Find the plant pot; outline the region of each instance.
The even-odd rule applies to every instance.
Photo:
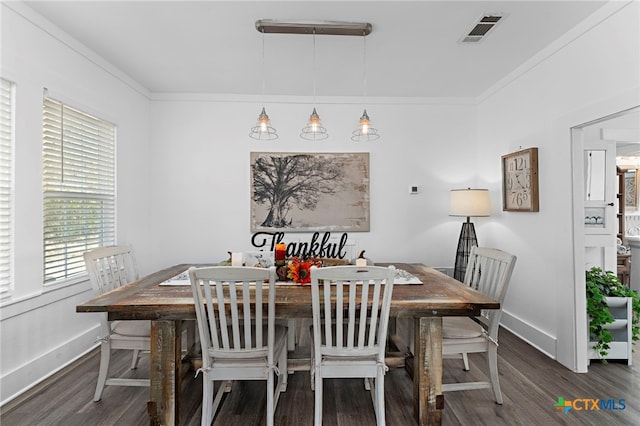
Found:
[[[613,341],[609,343],[610,347],[606,356],[602,356],[592,347],[597,343],[590,340],[588,348],[588,359],[626,359],[628,365],[632,365],[632,347],[633,345],[631,328],[632,324],[632,298],[628,297],[607,297],[605,299],[615,321],[604,326],[611,331],[613,337]]]

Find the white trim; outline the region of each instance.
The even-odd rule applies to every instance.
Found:
[[[19,298],[3,300],[0,306],[2,310],[1,322],[13,317],[25,314],[29,312],[71,297],[85,293],[90,292],[89,299],[95,295],[86,273],[82,280],[70,280],[58,286],[51,286],[48,288],[40,288],[41,292],[27,295]]]
[[[43,104],[46,98],[61,103],[66,106],[107,122],[108,122],[114,126],[117,131],[118,123],[118,117],[112,112],[106,112],[107,108],[101,106],[98,108],[92,104],[88,104],[79,100],[75,92],[70,96],[60,91],[56,88],[44,87],[42,100]]]
[[[574,343],[572,354],[567,353],[566,357],[561,353],[561,359],[565,360],[565,366],[572,358],[573,364],[569,367],[578,372],[587,372],[587,366],[586,352],[579,350],[583,345],[586,349],[586,299],[583,290],[581,294],[579,289],[584,289],[585,283],[584,273],[585,267],[585,250],[584,215],[584,177],[583,156],[584,146],[581,128],[573,126],[569,129],[570,133],[569,141],[571,149],[572,189],[573,246],[574,270],[573,289],[563,295],[559,292],[559,300],[565,300],[565,296],[571,293],[572,303],[568,304],[573,322],[572,335],[565,334],[564,337],[571,337]],[[565,321],[559,317],[564,314],[557,308],[557,321]]]
[[[310,96],[278,95],[265,96],[224,93],[198,93],[166,92],[153,92],[150,96],[151,101],[178,101],[227,102],[268,104],[317,104],[362,105],[362,97],[338,96],[327,96],[314,98]],[[467,97],[369,97],[366,103],[373,105],[477,105],[476,99]]]
[[[150,95],[149,90],[136,81],[80,42],[36,12],[24,3],[20,1],[4,2],[0,4],[7,7],[41,30],[73,51],[123,83],[141,95],[149,99]]]
[[[3,385],[0,391],[19,389],[19,390],[10,395],[0,394],[0,406],[2,406],[56,373],[84,356],[94,349],[98,344],[95,339],[100,333],[100,325],[96,326],[79,335],[73,337],[34,359],[29,360],[17,368],[1,376],[0,381]],[[25,377],[36,377],[37,379],[24,386],[25,381]],[[60,365],[60,361],[64,362]]]
[[[552,123],[554,143],[558,146],[568,145],[571,149],[572,171],[573,267],[574,275],[572,283],[563,283],[559,285],[554,296],[559,302],[556,307],[557,360],[575,372],[588,372],[587,349],[587,331],[585,281],[585,239],[583,217],[584,208],[583,195],[582,142],[572,140],[572,136],[580,127],[631,109],[640,105],[640,86],[623,93],[557,119]]]
[[[503,313],[500,325],[532,346],[550,358],[556,359],[556,353],[557,339],[550,334],[534,326],[520,318],[503,309]]]
[[[487,100],[507,86],[521,77],[525,75],[538,65],[544,62],[585,34],[627,6],[633,3],[634,0],[621,1],[617,0],[608,2],[562,36],[557,39],[493,85],[486,90],[476,98],[476,102],[479,104]]]

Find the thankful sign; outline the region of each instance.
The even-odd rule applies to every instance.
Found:
[[[308,257],[335,258],[344,259],[347,255],[345,248],[347,242],[348,236],[346,232],[341,235],[339,242],[330,242],[331,236],[331,232],[324,232],[322,235],[318,232],[314,232],[309,242],[288,242],[286,252],[287,257],[310,258]],[[275,251],[275,245],[283,241],[285,236],[285,232],[258,232],[252,235],[251,242],[255,248],[271,251]]]

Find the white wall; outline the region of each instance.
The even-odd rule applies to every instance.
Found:
[[[570,127],[613,113],[640,103],[638,96],[625,97],[621,102],[611,102],[611,98],[628,93],[637,93],[640,77],[640,43],[638,2],[634,2],[601,22],[591,20],[581,26],[586,32],[568,34],[569,43],[549,50],[547,58],[490,95],[478,106],[478,126],[479,174],[496,193],[500,191],[500,156],[519,149],[537,146],[539,150],[540,213],[499,212],[489,229],[482,229],[482,234],[490,235],[490,243],[516,254],[518,259],[504,307],[503,323],[569,367],[575,368],[575,355],[566,350],[575,324],[562,313],[573,310],[574,300],[571,294],[574,282],[573,258],[572,183]]]
[[[75,306],[94,295],[87,280],[64,288],[43,289],[42,188],[42,110],[43,88],[48,88],[50,95],[88,112],[115,123],[117,127],[117,237],[119,242],[133,244],[141,253],[141,270],[148,271],[149,226],[148,221],[150,200],[149,133],[149,101],[144,92],[77,43],[67,37],[21,4],[3,2],[1,11],[2,27],[1,66],[0,75],[16,83],[15,180],[15,255],[14,290],[10,301],[2,301],[0,327],[0,401],[4,401],[81,354],[93,345],[97,334],[97,319],[94,315],[75,313]]]
[[[267,103],[267,110],[280,136],[276,141],[256,141],[247,137],[262,105],[235,99],[222,100],[207,96],[191,99],[184,95],[154,101],[152,108],[152,229],[163,229],[152,236],[155,267],[183,261],[213,262],[226,259],[228,251],[250,250],[250,182],[249,155],[253,151],[302,152],[370,152],[371,232],[349,234],[373,261],[417,261],[436,266],[453,266],[461,220],[448,216],[449,189],[475,185],[474,170],[476,161],[474,144],[475,106],[466,104],[388,103],[379,100],[366,109],[382,135],[378,142],[356,143],[349,139],[363,110],[360,104],[349,104],[350,100],[319,100],[318,111],[330,135],[327,140],[315,142],[300,139],[299,134],[313,108],[307,103]],[[409,195],[409,185],[419,185],[421,193]]]

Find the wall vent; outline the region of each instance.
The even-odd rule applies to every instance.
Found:
[[[481,41],[485,38],[489,31],[497,25],[503,18],[505,14],[488,14],[483,16],[475,22],[471,30],[459,40],[462,43],[476,43]]]

